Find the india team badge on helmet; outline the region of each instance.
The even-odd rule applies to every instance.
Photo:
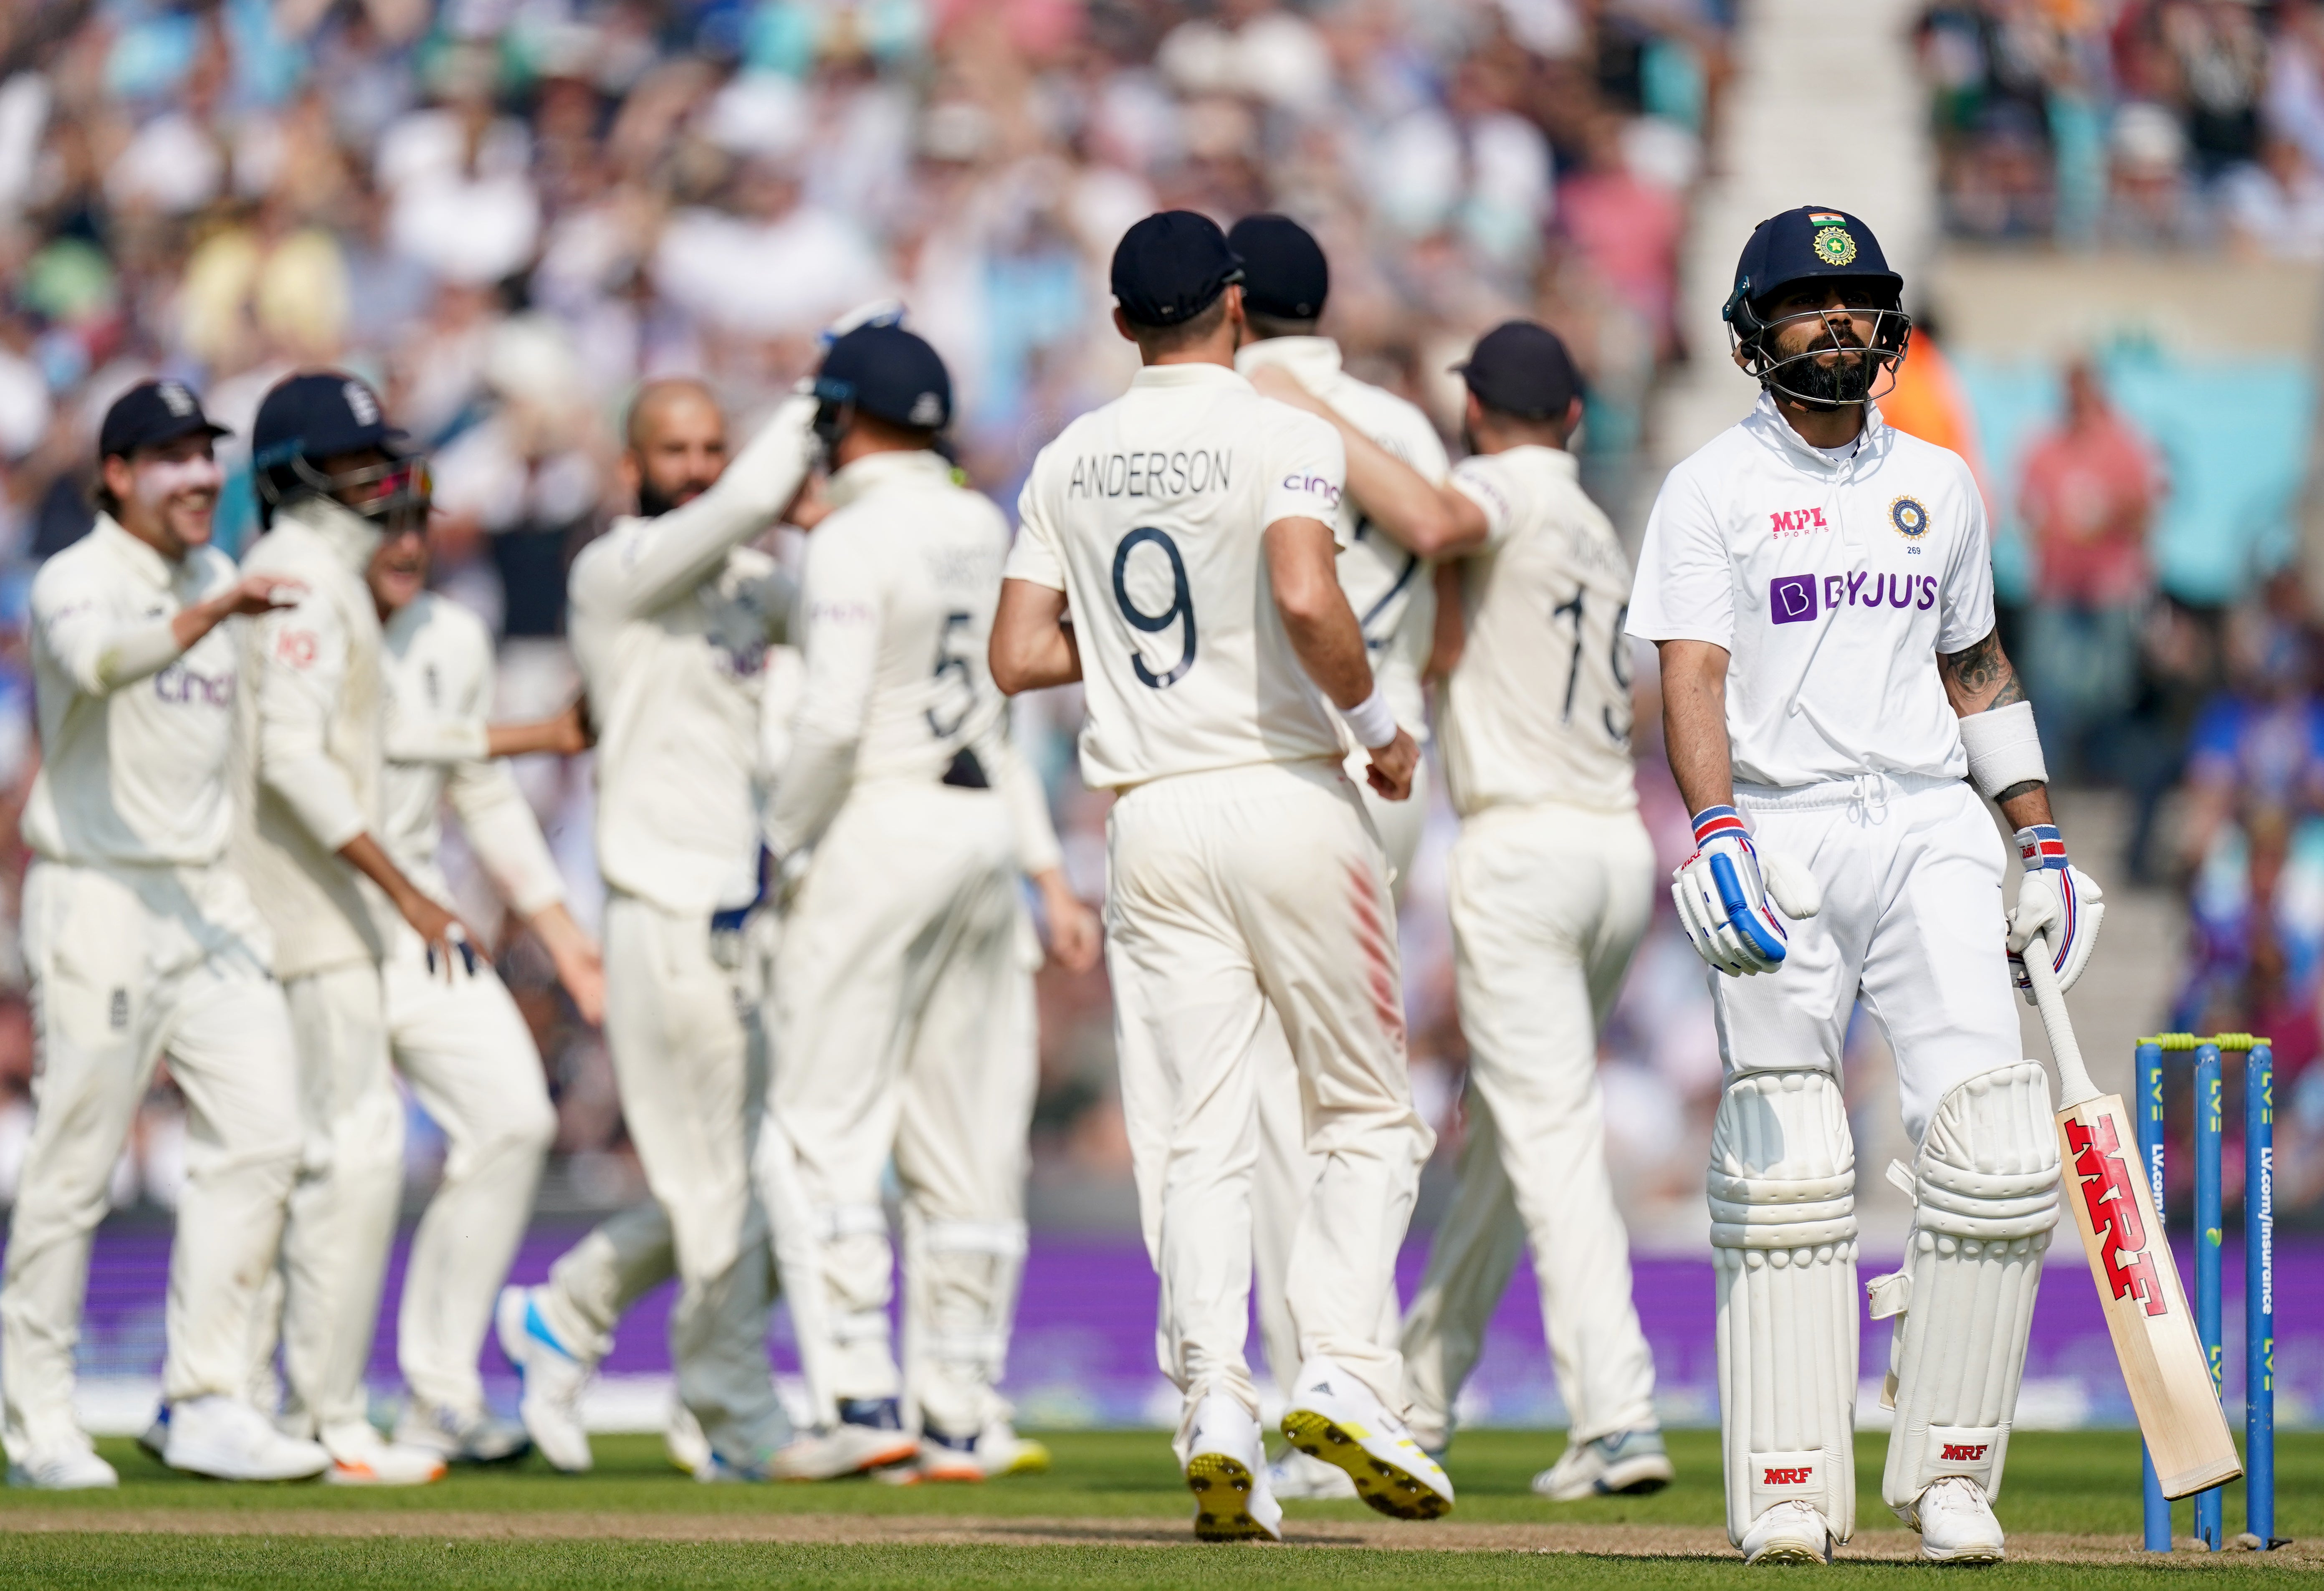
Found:
[[[1929,527],[1929,513],[1919,500],[1910,495],[1902,495],[1892,501],[1888,513],[1893,527],[1908,541],[1917,541],[1926,534]]]
[[[1818,257],[1832,267],[1843,267],[1853,264],[1858,256],[1858,245],[1843,226],[1826,226],[1817,232],[1812,245]]]

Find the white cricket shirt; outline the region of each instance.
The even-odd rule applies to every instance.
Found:
[[[766,529],[781,510],[754,492],[730,489],[729,474],[692,502],[656,518],[622,517],[576,557],[569,578],[570,635],[597,731],[597,856],[606,883],[675,913],[702,913],[748,904],[757,893],[761,668],[769,645],[787,633],[793,590],[770,557],[742,544]]]
[[[308,589],[297,606],[254,618],[243,629],[240,725],[235,751],[238,791],[243,800],[234,848],[235,862],[274,934],[276,976],[290,978],[382,956],[399,918],[379,890],[335,853],[361,834],[380,837],[383,715],[380,624],[364,572],[381,538],[372,523],[329,499],[307,498],[283,509],[244,559],[244,569],[302,581]]]
[[[1336,525],[1343,485],[1344,447],[1327,421],[1260,396],[1241,375],[1220,365],[1182,364],[1141,368],[1122,397],[1076,420],[1038,455],[1019,502],[1020,528],[1005,574],[1065,592],[1084,673],[1086,717],[1080,745],[1083,776],[1092,788],[1129,787],[1157,777],[1275,762],[1342,758],[1345,751],[1336,715],[1298,662],[1273,600],[1261,539],[1269,523],[1299,516]]]
[[[42,859],[75,865],[204,865],[220,858],[231,837],[233,812],[226,777],[237,680],[235,618],[215,627],[189,652],[179,648],[168,627],[176,615],[234,583],[233,561],[212,548],[195,549],[175,564],[102,513],[88,536],[46,560],[32,582],[31,649],[42,759],[23,813],[23,837]]]
[[[1871,772],[1961,778],[1968,770],[1956,720],[1935,665],[1935,654],[1962,652],[1994,628],[1994,605],[1984,508],[1967,466],[1956,454],[1890,428],[1870,406],[1860,447],[1837,463],[1805,443],[1764,394],[1752,413],[1671,470],[1655,502],[1642,545],[1628,628],[1651,641],[1685,639],[1712,643],[1729,651],[1726,712],[1737,781],[1788,789]]]
[[[990,787],[1008,797],[1027,872],[1056,865],[1056,846],[1043,793],[1007,738],[1006,701],[990,678],[989,643],[1010,537],[1004,517],[987,497],[956,485],[950,462],[932,451],[890,451],[862,457],[832,476],[827,493],[835,510],[809,537],[798,606],[806,676],[769,826],[770,846],[783,855],[814,842],[853,791],[886,784],[936,785],[964,749],[973,753]]]
[[[1466,640],[1443,696],[1442,750],[1452,805],[1464,817],[1494,806],[1554,803],[1609,811],[1629,810],[1637,804],[1628,737],[1633,716],[1628,638],[1623,627],[1632,582],[1628,562],[1612,525],[1580,487],[1574,456],[1554,448],[1526,446],[1464,460],[1452,470],[1452,485],[1483,508],[1489,532],[1484,544],[1458,562]]]
[[[1342,497],[1336,527],[1342,544],[1336,573],[1363,630],[1371,664],[1400,725],[1424,742],[1429,735],[1422,682],[1433,642],[1435,596],[1432,564],[1397,544],[1367,517],[1351,493]],[[1280,366],[1386,451],[1405,462],[1434,486],[1445,482],[1451,467],[1443,441],[1423,410],[1394,393],[1345,374],[1340,347],[1330,338],[1300,336],[1270,338],[1245,345],[1236,355],[1237,370],[1245,374],[1262,364]]]
[[[473,850],[501,895],[520,915],[529,917],[564,899],[563,883],[535,818],[506,762],[486,759],[488,717],[493,697],[493,644],[484,623],[467,609],[434,593],[425,592],[386,621],[383,633],[383,673],[386,698],[382,845],[415,884],[447,908],[456,905],[439,862],[442,806],[448,798]]]

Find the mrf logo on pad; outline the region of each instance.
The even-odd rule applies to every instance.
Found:
[[[1762,1485],[1767,1486],[1800,1486],[1811,1484],[1814,1472],[1812,1465],[1797,1466],[1765,1467],[1763,1471]]]
[[[2116,1299],[2136,1299],[2151,1317],[2168,1313],[2168,1302],[2157,1283],[2142,1212],[2143,1197],[2123,1161],[2114,1120],[2101,1116],[2094,1125],[2069,1118],[2062,1124],[2093,1234],[2101,1238],[2101,1254],[2107,1281]]]
[[[1951,1463],[1972,1463],[1983,1460],[1990,1447],[1988,1443],[1949,1443],[1941,1445],[1941,1461]]]

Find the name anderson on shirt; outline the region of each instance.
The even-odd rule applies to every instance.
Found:
[[[1137,451],[1076,458],[1067,490],[1069,496],[1148,497],[1176,498],[1230,487],[1233,462],[1231,451]]]

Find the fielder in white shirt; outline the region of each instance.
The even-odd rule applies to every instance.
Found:
[[[1847,213],[1808,207],[1764,221],[1745,247],[1727,310],[1738,362],[1765,389],[1755,411],[1671,472],[1646,529],[1628,625],[1660,647],[1668,756],[1694,819],[1698,851],[1676,874],[1673,896],[1711,975],[1728,1080],[1715,1122],[1711,1174],[1729,1533],[1748,1559],[1823,1560],[1854,1526],[1853,1412],[1858,1382],[1853,1152],[1840,1086],[1841,1041],[1860,997],[1894,1045],[1916,1211],[1904,1269],[1868,1283],[1874,1318],[1896,1321],[1885,1401],[1896,1410],[1882,1494],[1933,1560],[1997,1561],[2005,1549],[1994,1512],[2043,1256],[2057,1217],[2057,1162],[2047,1074],[2023,1056],[2007,961],[2042,933],[2065,986],[2087,963],[2103,914],[2098,889],[2069,864],[2051,815],[2033,710],[1997,642],[1982,503],[1961,458],[1886,426],[1873,402],[1905,354],[1911,329],[1873,234]],[[2024,873],[2014,911],[2001,908],[2005,855],[1980,796],[2015,824]]]
[[[966,1481],[1046,1462],[1043,1451],[1014,1436],[1001,1379],[1026,1245],[1022,1189],[1038,1064],[1029,976],[1038,959],[1019,887],[1020,873],[1039,887],[1061,960],[1087,971],[1099,951],[1095,916],[1071,893],[1038,780],[1012,746],[986,655],[1010,532],[997,507],[961,484],[934,442],[951,415],[950,377],[932,347],[899,326],[871,324],[836,340],[816,380],[832,475],[808,549],[801,594],[806,680],[769,824],[769,846],[779,862],[812,848],[788,902],[776,969],[777,1065],[761,1158],[801,1363],[820,1420],[917,1431],[920,1478]],[[901,1188],[906,1303],[902,1371],[890,1343],[891,1253],[881,1187],[890,1161]]]
[[[814,463],[813,398],[788,397],[729,465],[719,406],[698,383],[674,380],[649,385],[632,405],[622,470],[642,513],[620,519],[576,559],[569,583],[572,640],[597,737],[597,856],[605,884],[606,1033],[627,1126],[658,1208],[613,1217],[561,1258],[545,1286],[504,1289],[498,1309],[498,1338],[525,1378],[521,1416],[543,1455],[563,1470],[591,1466],[576,1402],[627,1303],[674,1269],[681,1286],[669,1328],[679,1398],[708,1450],[693,1454],[703,1480],[809,1478],[909,1458],[915,1445],[899,1433],[852,1430],[797,1439],[774,1395],[764,1344],[775,1283],[765,1216],[750,1170],[765,1093],[762,942],[749,930],[762,897],[759,800],[765,659],[790,624],[793,591],[770,555],[748,545],[782,518]]]
[[[74,1411],[74,1363],[92,1235],[136,1110],[164,1051],[189,1110],[186,1174],[171,1264],[162,1392],[178,1414],[162,1455],[172,1466],[226,1478],[277,1481],[317,1475],[329,1461],[320,1447],[282,1436],[247,1401],[249,1323],[275,1259],[302,1146],[290,1017],[269,967],[272,947],[240,880],[224,863],[233,820],[226,767],[239,672],[232,617],[264,613],[297,596],[290,582],[237,572],[209,541],[221,475],[213,457],[214,427],[180,384],[142,383],[111,406],[99,434],[101,512],[89,535],[44,563],[32,587],[31,650],[42,756],[23,819],[32,856],[23,906],[23,944],[38,1037],[34,1128],[24,1155],[0,1286],[0,1376],[10,1484],[48,1489],[112,1487],[117,1477],[79,1428]]]
[[[1554,1500],[1658,1490],[1674,1475],[1653,1410],[1654,1366],[1632,1300],[1627,1235],[1606,1168],[1596,1034],[1652,913],[1654,853],[1637,809],[1630,751],[1629,639],[1621,632],[1631,572],[1610,523],[1582,493],[1565,440],[1581,417],[1581,382],[1563,341],[1534,322],[1509,321],[1484,336],[1461,368],[1467,389],[1463,430],[1473,453],[1438,490],[1340,417],[1351,486],[1396,532],[1446,558],[1460,610],[1458,651],[1443,689],[1443,757],[1462,832],[1451,859],[1450,899],[1460,1016],[1471,1050],[1460,1181],[1401,1333],[1416,1433],[1441,1447],[1521,1244],[1530,1240],[1553,1364],[1571,1419],[1567,1451],[1533,1486]]]
[[[1257,1392],[1246,1361],[1259,1031],[1279,1020],[1300,1072],[1311,1150],[1326,1162],[1290,1255],[1287,1291],[1304,1358],[1282,1425],[1294,1444],[1348,1468],[1369,1503],[1394,1514],[1433,1518],[1452,1505],[1451,1483],[1405,1431],[1400,1357],[1378,1335],[1430,1133],[1409,1099],[1394,911],[1379,838],[1342,766],[1341,719],[1372,753],[1366,776],[1392,799],[1406,795],[1417,749],[1379,690],[1333,566],[1344,451],[1329,426],[1259,396],[1231,367],[1242,320],[1238,261],[1213,224],[1188,211],[1145,218],[1123,237],[1111,264],[1117,326],[1145,361],[1127,395],[1073,422],[1038,458],[1027,485],[991,648],[994,680],[1008,693],[1081,680],[1088,707],[1080,754],[1086,782],[1121,792],[1109,817],[1108,947],[1123,1098],[1148,1244],[1163,1282],[1157,1345],[1185,1409],[1176,1439],[1204,1538],[1278,1537],[1280,1513],[1267,1484]]]
[[[392,1063],[448,1140],[442,1180],[417,1226],[406,1267],[398,1318],[397,1355],[410,1392],[395,1438],[457,1461],[491,1462],[514,1456],[528,1444],[521,1426],[491,1413],[477,1364],[497,1295],[524,1231],[543,1159],[558,1128],[537,1047],[507,985],[488,968],[462,969],[449,981],[433,972],[418,935],[399,925],[382,971]],[[428,542],[423,523],[397,525],[373,558],[367,578],[383,630],[383,671],[387,703],[384,843],[392,859],[425,893],[449,907],[453,896],[438,859],[442,810],[447,800],[488,878],[547,951],[585,1022],[603,1021],[603,971],[596,948],[566,910],[563,880],[504,756],[539,751],[572,754],[588,745],[577,711],[537,724],[486,726],[493,695],[493,639],[483,621],[454,602],[427,591]]]
[[[1236,369],[1268,394],[1312,393],[1354,426],[1364,439],[1409,466],[1432,486],[1445,480],[1451,465],[1434,424],[1416,404],[1345,372],[1338,343],[1316,331],[1329,295],[1329,264],[1314,236],[1286,216],[1246,217],[1229,232],[1229,245],[1244,262],[1245,340],[1236,352]],[[1436,594],[1433,565],[1391,526],[1371,516],[1351,480],[1336,513],[1338,578],[1360,626],[1376,680],[1401,725],[1425,746],[1429,734],[1422,682],[1435,626]],[[1262,1341],[1275,1382],[1286,1387],[1298,1368],[1297,1340],[1284,1292],[1289,1249],[1322,1164],[1305,1152],[1297,1071],[1277,1029],[1268,1037],[1276,1056],[1261,1065],[1259,1157],[1254,1181],[1255,1287]],[[1399,902],[1428,817],[1428,762],[1416,763],[1410,798],[1388,802],[1362,782],[1363,752],[1356,750],[1346,764],[1385,846],[1394,898]],[[1351,1498],[1358,1494],[1344,1471],[1289,1448],[1269,1466],[1277,1498]],[[1395,1341],[1399,1311],[1390,1297],[1380,1324],[1383,1342]]]
[[[380,623],[364,575],[387,526],[425,519],[427,473],[365,384],[340,373],[287,377],[265,395],[254,427],[253,462],[267,532],[247,553],[245,569],[305,583],[300,603],[246,627],[241,653],[244,680],[235,751],[241,797],[234,856],[274,936],[274,970],[285,987],[297,1041],[308,1151],[283,1244],[280,1324],[292,1427],[313,1431],[333,1457],[329,1478],[339,1484],[414,1485],[439,1478],[445,1466],[436,1452],[383,1440],[369,1423],[364,1378],[402,1184],[403,1108],[392,1075],[381,964],[399,930],[416,933],[439,977],[471,970],[475,947],[452,913],[413,883],[386,851],[383,782],[384,706]],[[266,1307],[253,1337],[254,1355],[271,1362],[275,1309]]]

